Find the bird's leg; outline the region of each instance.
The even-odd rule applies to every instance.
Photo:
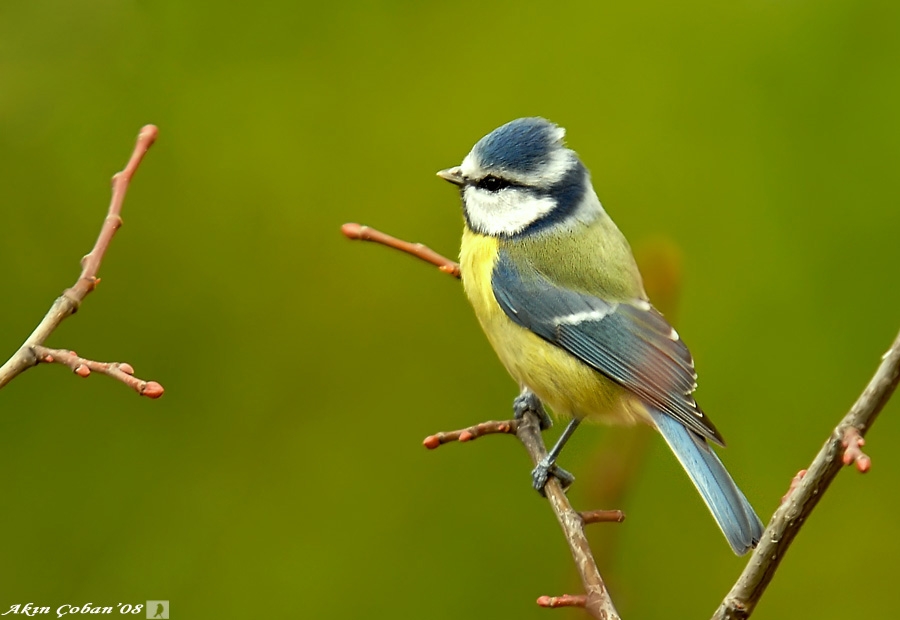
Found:
[[[514,419],[521,419],[528,412],[532,412],[538,417],[540,430],[546,430],[552,426],[552,421],[537,396],[528,387],[523,387],[518,397],[513,401]]]
[[[556,461],[564,446],[577,428],[580,422],[579,418],[573,418],[569,423],[556,443],[547,454],[537,465],[532,472],[533,487],[545,497],[544,488],[550,475],[552,475],[559,480],[564,490],[568,488],[574,481],[574,476],[570,473],[556,465]]]
[[[552,475],[559,479],[563,489],[567,489],[574,481],[574,475],[556,465],[556,460],[565,444],[574,432],[580,421],[574,417],[570,422],[557,442],[545,457],[538,464],[532,472],[533,487],[544,497],[544,490],[548,477]],[[539,422],[540,430],[546,430],[552,426],[552,421],[547,413],[538,397],[527,387],[523,387],[521,393],[514,401],[513,407],[515,419],[522,419],[527,412],[534,413]]]

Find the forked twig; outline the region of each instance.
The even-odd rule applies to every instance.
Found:
[[[123,382],[148,398],[158,398],[165,391],[157,382],[145,382],[133,377],[131,366],[127,364],[109,364],[78,358],[73,353],[62,350],[43,348],[43,343],[65,319],[76,312],[87,295],[95,289],[101,280],[97,276],[102,261],[113,237],[122,224],[121,212],[125,196],[131,181],[145,155],[158,136],[158,128],[153,125],[146,125],[140,131],[132,154],[125,168],[112,177],[112,195],[109,208],[96,242],[91,251],[81,261],[82,270],[75,284],[66,290],[57,298],[44,318],[11,358],[0,369],[0,389],[26,370],[42,362],[54,361],[66,364],[81,376],[87,376],[86,370],[95,370]]]

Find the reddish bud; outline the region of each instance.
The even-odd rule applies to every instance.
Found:
[[[362,228],[363,228],[360,224],[356,223],[347,223],[341,226],[341,231],[347,238],[355,240],[359,240],[361,238]]]
[[[134,369],[130,364],[126,363],[120,363],[118,366],[120,370],[126,374],[131,375],[135,374],[134,373]]]
[[[458,441],[463,442],[467,442],[475,439],[475,435],[467,430],[460,433]]]
[[[861,473],[867,472],[871,467],[871,460],[866,454],[862,452],[861,447],[865,445],[865,440],[856,429],[851,427],[846,430],[842,441],[842,445],[845,449],[842,458],[843,464],[848,466],[854,464]]]
[[[86,366],[80,363],[74,370],[75,374],[79,375],[81,377],[88,377],[91,373],[90,369]]]
[[[441,444],[439,437],[436,435],[432,435],[425,438],[423,442],[424,447],[430,450],[434,449],[440,446]]]
[[[857,470],[861,473],[867,473],[871,468],[871,459],[867,455],[863,454],[856,460],[856,466]]]
[[[158,127],[152,124],[148,124],[143,127],[139,132],[138,141],[147,141],[147,148],[156,141],[159,132]]]
[[[148,381],[144,386],[140,393],[142,395],[152,399],[158,398],[164,394],[164,388],[160,384],[154,381]]]
[[[785,495],[781,499],[781,503],[786,502],[790,496],[799,486],[801,482],[807,473],[807,470],[803,469],[798,472],[793,478],[789,488]]]

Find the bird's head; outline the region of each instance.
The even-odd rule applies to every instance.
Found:
[[[500,237],[543,232],[560,224],[570,224],[573,218],[586,222],[595,218],[601,208],[590,185],[589,174],[574,151],[564,145],[565,130],[543,118],[531,117],[514,120],[496,129],[479,140],[459,166],[438,172],[438,176],[460,187],[466,224],[476,233]]]

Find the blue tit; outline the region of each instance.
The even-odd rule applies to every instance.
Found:
[[[555,465],[561,448],[583,418],[616,423],[644,422],[659,430],[696,487],[735,553],[741,555],[756,546],[764,529],[761,522],[708,443],[725,446],[721,435],[691,395],[697,387],[692,355],[675,330],[649,302],[629,244],[603,208],[591,184],[589,172],[576,154],[564,145],[565,130],[542,118],[521,118],[501,126],[478,141],[459,166],[438,172],[439,176],[460,188],[465,224],[459,258],[465,292],[490,343],[522,391],[513,406],[518,417],[529,409],[542,414],[541,401],[559,416],[572,418],[561,438],[533,473],[534,486],[541,492],[549,474],[569,483],[572,477]]]

